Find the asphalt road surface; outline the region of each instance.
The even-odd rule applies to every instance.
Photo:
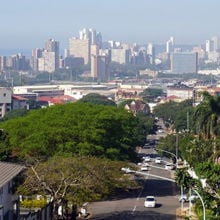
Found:
[[[131,220],[129,219],[136,220],[148,219],[151,220],[176,220],[176,210],[180,205],[177,198],[178,190],[175,183],[155,177],[147,175],[143,175],[142,177],[144,181],[144,188],[140,191],[135,192],[134,194],[130,195],[125,198],[116,200],[112,200],[100,202],[90,203],[88,206],[88,212],[91,213],[90,219],[97,220]],[[149,171],[144,171],[143,173],[156,175],[167,178],[172,178],[172,171],[168,171],[164,169],[164,164],[159,165],[154,163],[154,160],[148,163],[153,166],[151,166]],[[156,208],[148,208],[144,207],[144,198],[149,195],[153,195],[156,199]],[[150,154],[153,159],[156,155],[153,149],[142,149],[142,153]]]

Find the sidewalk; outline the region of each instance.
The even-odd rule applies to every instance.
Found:
[[[176,212],[176,220],[184,220],[186,216],[187,217],[189,217],[186,219],[194,220],[198,220],[198,218],[194,212],[193,211],[193,207],[192,209],[190,217],[189,214],[189,209],[188,207],[184,207],[182,210],[181,207],[177,209]]]

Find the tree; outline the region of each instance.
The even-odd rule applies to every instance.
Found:
[[[18,192],[24,195],[31,195],[40,194],[44,196],[50,196],[53,202],[53,219],[58,219],[57,212],[59,206],[63,206],[63,210],[68,210],[72,206],[76,207],[81,205],[86,202],[99,200],[108,196],[115,191],[125,188],[132,185],[137,186],[137,184],[129,180],[127,175],[122,175],[121,168],[126,164],[122,162],[112,161],[105,159],[100,159],[93,157],[54,157],[44,162],[42,162],[30,167],[27,172],[25,182],[18,190]],[[67,213],[63,213],[64,219],[67,219]]]
[[[148,88],[146,89],[139,95],[144,98],[142,99],[146,102],[154,102],[155,100],[156,99],[161,96],[164,96],[164,93],[162,89],[152,88]]]
[[[4,131],[5,137],[1,142],[1,148],[10,149],[11,156],[7,159],[13,159],[25,160],[29,158],[48,158],[54,155],[58,155],[83,156],[87,155],[101,157],[107,157],[116,160],[134,160],[136,156],[135,149],[143,140],[144,134],[144,128],[139,120],[130,113],[123,109],[111,106],[98,105],[78,102],[69,104],[53,106],[49,108],[34,110],[30,111],[26,116],[13,119],[2,122],[1,127]]]
[[[89,94],[88,94],[79,100],[79,102],[85,103],[89,103],[101,105],[105,105],[116,106],[115,102],[107,98],[106,96],[95,93],[91,93]]]
[[[28,112],[28,110],[26,109],[18,109],[14,110],[7,112],[3,118],[3,122],[5,120],[7,120],[19,117],[25,116]]]

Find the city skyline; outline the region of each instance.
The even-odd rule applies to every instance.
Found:
[[[0,14],[1,21],[0,49],[27,48],[25,49],[38,48],[42,48],[46,39],[53,38],[61,43],[61,48],[66,48],[68,44],[68,39],[72,37],[78,37],[79,31],[84,28],[95,28],[97,32],[101,32],[104,41],[113,40],[129,43],[146,44],[150,42],[157,44],[165,43],[172,35],[175,39],[177,44],[204,44],[206,39],[210,39],[214,35],[220,36],[220,31],[217,22],[220,17],[218,10],[220,2],[216,0],[209,2],[195,2],[188,0],[183,1],[169,0],[170,1],[156,0],[152,2],[145,0],[140,0],[136,2],[129,0],[115,0],[107,1],[95,0],[67,1],[69,0],[58,1],[40,0],[32,2],[25,0],[17,2],[10,0],[1,3]]]

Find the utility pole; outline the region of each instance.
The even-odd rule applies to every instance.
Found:
[[[178,167],[178,134],[176,132],[176,161],[177,159],[176,164],[177,169]]]

